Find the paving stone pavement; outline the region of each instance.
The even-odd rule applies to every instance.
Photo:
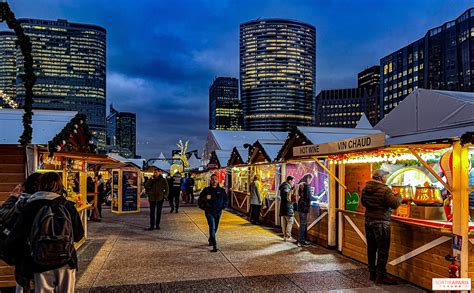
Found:
[[[77,277],[77,292],[385,292],[423,292],[423,290],[408,284],[378,287],[368,280],[368,273],[364,265],[345,257],[334,251],[314,245],[304,248],[299,248],[294,244],[281,241],[281,236],[271,228],[251,225],[244,219],[232,213],[224,211],[218,233],[219,253],[210,253],[207,243],[208,233],[207,223],[202,211],[195,207],[182,207],[179,213],[169,214],[169,208],[165,207],[163,211],[161,229],[153,231],[143,231],[148,225],[148,209],[143,209],[142,213],[117,215],[104,210],[104,221],[97,223],[92,221],[89,225],[89,239],[79,251],[79,271]]]

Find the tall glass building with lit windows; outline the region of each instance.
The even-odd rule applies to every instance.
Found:
[[[447,22],[440,26],[429,30],[422,38],[384,57],[380,61],[381,72],[380,89],[380,108],[382,117],[387,114],[393,109],[409,94],[416,88],[474,92],[474,8],[470,8],[457,18]]]
[[[243,119],[242,106],[238,94],[238,81],[236,78],[226,77],[217,77],[209,88],[209,130],[243,130]]]
[[[106,30],[100,26],[85,24],[73,23],[60,19],[56,21],[33,19],[18,19],[19,22],[24,29],[26,34],[31,38],[34,69],[37,79],[36,83],[33,89],[34,97],[33,109],[70,110],[79,112],[87,115],[89,125],[97,140],[99,150],[105,150],[106,130]],[[16,100],[20,105],[24,103],[25,92],[20,75],[24,72],[23,65],[23,57],[18,48],[16,54]]]
[[[0,108],[15,108],[17,105],[15,100],[16,94],[16,35],[12,32],[0,32],[0,101]]]
[[[246,130],[288,131],[295,126],[313,125],[315,120],[315,102],[314,95],[315,91],[316,59],[316,30],[314,26],[297,21],[282,19],[260,19],[240,24],[240,84],[244,115],[244,126]]]

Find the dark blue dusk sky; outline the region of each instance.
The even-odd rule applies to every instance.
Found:
[[[155,157],[162,151],[169,154],[179,139],[190,139],[190,149],[202,149],[207,135],[208,121],[208,88],[214,77],[223,76],[239,77],[239,23],[259,18],[288,18],[310,23],[317,28],[316,90],[356,86],[356,73],[371,65],[379,64],[380,58],[423,36],[427,30],[457,17],[469,7],[474,6],[472,1],[464,0],[371,0],[288,0],[266,1],[252,0],[154,1],[134,0],[9,0],[10,5],[18,18],[66,19],[72,22],[96,24],[107,28],[107,101],[120,111],[137,112],[137,131],[138,153],[146,157]]]

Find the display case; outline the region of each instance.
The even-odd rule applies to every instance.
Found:
[[[248,213],[250,208],[249,197],[249,183],[250,169],[246,166],[240,167],[232,167],[232,191],[231,204],[232,208],[236,210],[244,213]]]
[[[111,211],[114,213],[135,213],[140,212],[140,189],[141,181],[140,177],[141,175],[139,169],[128,167],[117,169],[112,170],[112,192]]]
[[[280,181],[280,166],[275,164],[259,164],[251,166],[251,180],[254,176],[258,176],[260,182],[259,187],[259,191],[262,201],[260,213],[260,217],[261,221],[267,224],[272,225],[277,225],[277,215],[276,204],[277,188]]]

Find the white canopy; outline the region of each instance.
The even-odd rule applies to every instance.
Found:
[[[474,93],[443,91],[435,90],[417,89],[409,95],[393,110],[383,119],[377,124],[374,128],[384,132],[390,137],[387,142],[391,145],[396,144],[441,140],[460,136],[467,131],[474,131]]]
[[[196,156],[195,155],[191,155],[191,156],[188,160],[189,167],[186,169],[191,170],[193,170],[198,169],[202,165],[200,160],[196,158]]]
[[[298,127],[298,130],[313,144],[319,144],[331,142],[368,135],[381,133],[381,131],[370,128],[371,129],[355,128],[347,128],[325,127]]]

